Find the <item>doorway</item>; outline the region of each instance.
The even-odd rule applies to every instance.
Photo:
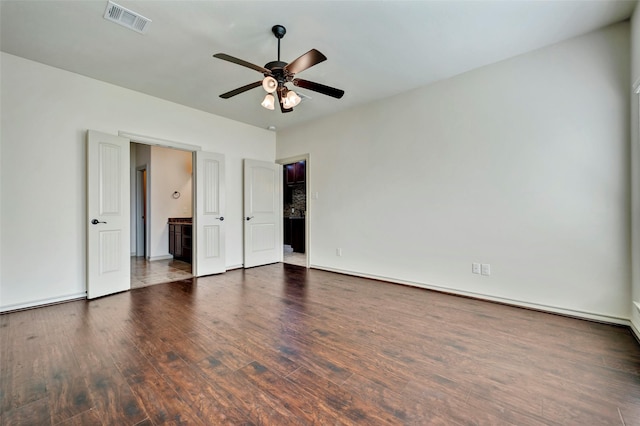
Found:
[[[223,154],[202,151],[201,147],[119,131],[117,136],[88,129],[87,134],[87,257],[87,298],[91,299],[131,289],[131,256],[136,260],[137,246],[135,226],[136,218],[135,204],[136,200],[136,169],[146,164],[145,239],[147,243],[144,260],[174,259],[168,252],[167,237],[160,239],[163,252],[160,257],[153,257],[157,247],[154,243],[155,224],[168,237],[167,225],[172,215],[155,212],[158,204],[152,200],[160,200],[160,206],[164,206],[169,198],[176,200],[187,194],[190,201],[182,206],[184,210],[190,210],[194,225],[191,236],[193,240],[191,272],[188,277],[209,275],[226,272],[223,212],[225,204],[225,158]],[[171,192],[153,183],[155,177],[166,178],[165,168],[149,156],[146,160],[136,154],[137,147],[145,147],[148,154],[154,148],[173,148],[186,154],[188,161],[188,189],[180,191],[179,180],[170,179]],[[180,276],[163,277],[162,281],[181,280]],[[277,197],[273,199],[281,200],[278,186]],[[275,167],[271,172],[278,176]],[[280,203],[271,204],[280,208]],[[147,281],[141,285],[152,284]]]
[[[191,240],[193,194],[192,173],[192,152],[166,147],[155,146],[131,142],[131,168],[135,170],[134,187],[131,207],[132,217],[131,289],[184,279],[192,277]],[[161,170],[159,177],[154,175],[153,170]],[[173,250],[178,246],[178,251]]]
[[[283,177],[283,263],[291,264],[308,267],[308,225],[307,221],[308,205],[307,195],[308,179],[308,156],[281,161]]]
[[[136,240],[135,247],[135,256],[146,258],[147,249],[146,251],[146,228],[147,224],[146,220],[147,194],[147,173],[146,166],[141,166],[136,169],[136,177],[135,206],[132,206],[132,211],[135,211],[135,236]]]

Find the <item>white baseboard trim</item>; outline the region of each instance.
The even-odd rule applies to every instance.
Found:
[[[635,337],[638,342],[639,344],[640,342],[640,331],[635,325],[633,322],[630,322],[630,328],[632,333]]]
[[[446,293],[468,297],[500,303],[513,306],[526,308],[583,319],[626,326],[631,326],[630,319],[602,314],[575,310],[533,303],[466,291],[447,287],[395,279],[387,277],[361,273],[318,265],[312,264],[310,268],[354,276],[410,286]]]
[[[170,255],[165,255],[150,257],[147,259],[150,261],[169,260],[173,259],[173,255],[168,254]]]
[[[86,292],[80,293],[53,298],[47,299],[43,299],[22,303],[4,306],[0,306],[0,312],[2,313],[16,311],[49,305],[51,305],[70,301],[82,299],[86,299]]]

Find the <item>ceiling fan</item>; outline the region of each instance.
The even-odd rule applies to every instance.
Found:
[[[295,92],[287,87],[284,83],[293,83],[293,85],[339,99],[344,95],[344,91],[318,83],[298,78],[295,75],[327,59],[322,53],[315,49],[310,50],[290,63],[280,61],[280,41],[286,33],[285,27],[281,25],[272,26],[273,35],[278,39],[278,59],[268,63],[263,67],[248,62],[223,53],[219,53],[212,55],[216,58],[228,61],[257,71],[265,75],[263,79],[219,95],[222,99],[227,99],[262,85],[267,93],[262,104],[265,108],[273,110],[275,101],[273,93],[277,95],[281,111],[285,113],[293,111],[293,107],[299,104],[301,99]]]

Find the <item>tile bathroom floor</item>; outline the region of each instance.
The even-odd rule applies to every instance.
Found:
[[[191,268],[191,264],[178,260],[160,260],[151,262],[142,257],[131,257],[131,288],[136,288],[145,287],[151,285],[181,280],[192,277]],[[302,253],[289,252],[285,252],[283,260],[284,263],[306,267],[306,255]]]
[[[131,257],[131,288],[138,288],[161,283],[176,281],[192,277],[191,268],[191,264],[182,261],[170,259],[166,260],[160,260],[151,262],[142,257]]]
[[[283,263],[292,264],[294,265],[306,267],[306,254],[302,253],[292,252],[287,252],[285,249],[283,259]]]

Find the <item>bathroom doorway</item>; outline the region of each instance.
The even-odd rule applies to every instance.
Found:
[[[146,166],[141,166],[136,169],[136,189],[135,194],[136,198],[135,202],[135,206],[132,206],[132,210],[136,212],[135,224],[135,228],[134,228],[136,241],[135,246],[135,256],[146,258],[146,223],[146,219],[147,215],[146,211],[147,203],[147,173]]]
[[[308,202],[307,197],[308,175],[308,157],[281,161],[283,176],[283,263],[308,267],[308,220]]]
[[[191,248],[191,235],[193,196],[192,169],[193,153],[184,150],[131,142],[131,168],[134,175],[132,192],[131,209],[132,238],[131,245],[131,288],[135,288],[184,279],[192,277]],[[176,235],[179,235],[180,248],[175,256]],[[182,232],[174,233],[172,241],[170,232],[178,226]],[[155,177],[154,170],[161,172]],[[178,222],[178,225],[169,225]]]

